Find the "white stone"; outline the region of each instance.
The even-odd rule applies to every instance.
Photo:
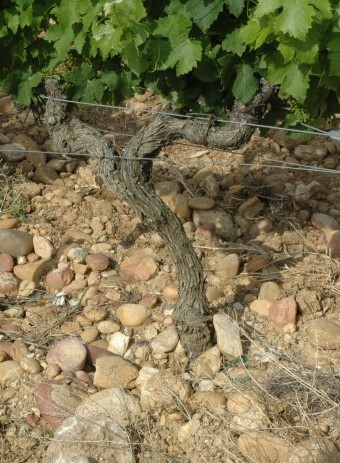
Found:
[[[127,336],[120,332],[116,332],[112,334],[111,334],[108,339],[108,346],[107,350],[118,355],[123,356],[124,356],[125,353],[128,347],[130,341],[130,337]]]
[[[231,319],[227,314],[220,313],[213,316],[213,324],[216,332],[217,338],[217,344],[222,354],[226,355],[230,357],[238,357],[242,355],[242,346],[240,338],[240,331],[238,326],[236,322]]]

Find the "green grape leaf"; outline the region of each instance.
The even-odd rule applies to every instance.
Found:
[[[255,8],[254,15],[255,18],[261,18],[266,15],[269,15],[273,13],[283,6],[283,1],[285,0],[276,0],[272,1],[264,0],[259,0]]]
[[[330,64],[330,75],[339,77],[340,75],[340,34],[336,34],[336,37],[328,43],[329,54]]]
[[[259,87],[258,80],[254,76],[254,72],[251,66],[247,64],[242,64],[237,67],[237,74],[232,88],[232,92],[235,97],[243,103],[248,103],[255,94]]]
[[[283,42],[280,42],[277,48],[278,50],[281,54],[283,58],[285,63],[289,62],[294,58],[296,53],[296,49],[290,45],[287,44]]]
[[[82,51],[85,43],[86,37],[84,31],[81,30],[76,36],[74,39],[74,46],[76,50],[80,55]]]
[[[222,50],[227,51],[231,53],[234,53],[240,57],[241,57],[246,49],[246,47],[242,42],[240,38],[240,31],[239,29],[235,29],[235,30],[226,36],[222,43]]]
[[[123,48],[122,53],[122,59],[125,64],[138,76],[140,73],[142,69],[142,65],[139,54],[139,51],[136,45],[133,41],[131,41]]]
[[[199,41],[188,39],[184,41],[177,44],[171,52],[168,61],[171,67],[176,66],[176,75],[179,76],[186,74],[196,67],[197,63],[201,58],[202,54],[202,47]]]
[[[115,91],[117,88],[119,84],[119,78],[118,74],[113,71],[105,73],[101,77],[101,81],[105,84],[103,85],[111,91]]]
[[[283,8],[276,18],[275,23],[275,32],[279,34],[282,33],[286,33],[293,37],[303,40],[312,26],[313,18],[315,15],[315,10],[307,1],[295,0],[284,0],[283,4]]]
[[[30,76],[28,73],[22,74],[22,79],[18,86],[17,97],[18,102],[23,105],[27,106],[31,103],[32,97],[32,89],[38,86],[42,80],[43,76],[42,72],[38,72]]]
[[[223,9],[224,6],[222,1],[220,0],[207,1],[201,0],[189,0],[186,6],[186,10],[193,20],[203,32],[206,32],[217,18]]]
[[[7,26],[14,34],[17,32],[20,21],[20,18],[17,12],[14,8],[11,8],[4,12],[4,17],[7,24]]]
[[[261,26],[259,21],[257,20],[251,20],[245,26],[240,29],[239,35],[241,40],[246,44],[253,44],[256,40],[261,30]]]
[[[231,14],[232,14],[237,18],[241,15],[245,5],[245,0],[225,0],[227,7]]]
[[[309,68],[299,66],[299,64],[295,62],[291,62],[290,64],[284,67],[284,78],[281,84],[279,94],[283,98],[287,98],[292,97],[298,101],[298,102],[303,103],[306,97],[307,92],[309,85]]]
[[[104,92],[105,89],[104,84],[101,79],[93,79],[86,82],[86,86],[82,88],[82,93],[81,98],[88,102],[95,101],[101,102]]]

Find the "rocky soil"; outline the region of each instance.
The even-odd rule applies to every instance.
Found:
[[[165,148],[154,166],[155,191],[178,216],[205,269],[207,297],[214,317],[216,344],[191,363],[180,345],[172,317],[177,295],[176,272],[161,237],[145,228],[131,207],[112,195],[92,173],[93,159],[69,160],[55,153],[44,127],[37,125],[31,114],[18,113],[5,95],[0,103],[0,150],[0,415],[1,463],[171,462],[260,463],[340,462],[340,176],[340,142],[319,137],[307,142],[276,132],[263,137],[256,133],[245,148],[236,152],[210,150],[180,142]],[[103,136],[116,140],[119,147],[148,119],[138,111],[158,104],[148,93],[129,101],[130,112],[111,113],[107,110],[79,110],[78,116],[103,130]],[[330,173],[272,168],[268,164],[278,167],[322,167],[336,171]]]

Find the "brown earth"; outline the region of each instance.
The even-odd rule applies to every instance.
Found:
[[[155,338],[171,325],[177,283],[175,269],[160,237],[144,227],[131,207],[114,196],[92,174],[93,159],[71,161],[54,154],[45,128],[37,125],[31,114],[26,115],[15,112],[0,119],[0,143],[21,143],[27,149],[42,151],[47,154],[28,153],[25,160],[18,162],[1,161],[0,228],[13,219],[18,219],[14,227],[49,240],[55,250],[50,267],[44,271],[30,293],[3,294],[0,299],[0,354],[9,346],[3,342],[22,340],[28,351],[15,360],[12,352],[2,355],[0,366],[10,359],[18,362],[25,371],[8,379],[0,376],[0,462],[42,462],[54,431],[42,418],[33,395],[34,386],[47,378],[73,385],[87,395],[99,390],[93,383],[93,370],[88,372],[89,384],[66,371],[51,375],[46,356],[53,343],[70,335],[78,337],[85,344],[98,343],[106,349],[109,336],[100,323],[110,320],[113,329],[129,338],[129,349],[122,355],[140,368],[152,367],[171,372],[191,389],[189,400],[177,398],[162,407],[145,411],[128,430],[131,446],[137,462],[214,462],[218,463],[259,462],[339,461],[340,437],[340,337],[336,329],[340,319],[340,240],[335,230],[340,220],[339,142],[317,137],[309,141],[305,152],[300,147],[306,143],[275,134],[267,137],[255,133],[248,145],[237,152],[228,152],[191,145],[184,140],[163,149],[158,161],[154,163],[154,183],[162,190],[161,182],[172,182],[163,199],[179,215],[204,267],[208,298],[213,314],[225,313],[239,326],[243,356],[232,357],[223,351],[222,340],[218,340],[220,364],[214,370],[212,357],[208,357],[211,375],[202,375],[188,365],[188,358],[178,345],[163,353],[156,353],[151,349]],[[128,101],[129,111],[81,110],[77,113],[82,120],[100,129],[123,150],[127,139],[149,120],[140,110],[161,107],[150,94]],[[92,255],[100,252],[110,258],[109,267],[103,271],[91,269],[86,262],[72,263],[77,280],[86,280],[85,287],[66,290],[68,283],[61,287],[65,295],[45,284],[46,272],[70,261],[64,248],[71,245],[85,249]],[[217,235],[210,224],[198,225],[187,200],[195,196],[213,198],[217,215],[230,214],[236,238],[230,243]],[[133,280],[118,270],[122,261],[141,252],[156,263],[149,277]],[[147,308],[147,314],[136,325],[123,323],[118,310],[124,304],[139,304]],[[52,172],[39,172],[47,163],[55,169],[57,180],[45,180]],[[36,359],[41,368],[24,367],[27,358]],[[277,168],[303,166],[315,167],[312,171],[281,169]],[[15,258],[15,265],[25,265],[31,254]],[[332,322],[319,332],[315,327],[320,320]],[[40,188],[30,193],[28,181],[34,181]],[[288,457],[285,449],[273,456],[272,449],[289,446]],[[133,394],[140,398],[141,387],[129,387]],[[324,441],[335,447],[325,455]],[[317,172],[316,167],[334,169],[328,173]],[[312,443],[320,443],[321,449],[314,449]],[[292,448],[301,454],[292,457]]]

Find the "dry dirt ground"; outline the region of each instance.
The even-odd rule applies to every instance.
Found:
[[[238,237],[231,243],[217,237],[208,229],[196,227],[189,217],[185,219],[187,232],[204,267],[208,297],[213,314],[226,313],[240,326],[243,355],[233,358],[222,356],[220,367],[211,377],[195,375],[176,351],[161,355],[150,355],[138,361],[139,367],[149,366],[170,370],[190,385],[192,395],[189,404],[176,400],[169,406],[147,412],[129,429],[131,445],[137,462],[212,462],[216,463],[265,462],[339,461],[340,437],[340,267],[340,239],[326,225],[317,223],[314,214],[323,213],[336,221],[340,221],[340,177],[336,173],[283,169],[278,167],[324,167],[340,171],[340,144],[317,137],[308,142],[309,149],[302,153],[295,147],[296,141],[281,135],[265,136],[255,133],[248,145],[237,152],[224,152],[191,145],[184,140],[165,148],[154,165],[154,183],[169,181],[176,182],[177,192],[189,199],[194,196],[212,197],[217,207],[230,215]],[[82,301],[89,289],[99,306],[110,310],[108,318],[117,321],[114,312],[122,303],[152,302],[152,316],[139,328],[120,328],[130,339],[130,344],[147,342],[171,324],[171,315],[176,295],[176,271],[161,240],[154,232],[143,227],[132,208],[118,199],[91,175],[92,159],[67,162],[58,173],[59,178],[55,184],[40,184],[40,193],[30,199],[20,192],[20,184],[33,180],[36,165],[33,153],[24,163],[1,162],[0,219],[18,218],[20,230],[49,238],[57,251],[74,242],[85,248],[105,251],[112,261],[111,269],[83,292],[68,295],[64,306],[56,307],[55,291],[46,287],[43,276],[34,293],[27,297],[4,296],[0,300],[1,341],[23,339],[32,357],[41,363],[41,372],[34,374],[28,371],[18,378],[0,382],[0,463],[43,462],[46,448],[53,439],[53,430],[42,420],[32,393],[35,385],[46,378],[46,353],[55,341],[71,334],[79,337],[85,328]],[[129,138],[152,116],[144,116],[139,110],[159,106],[150,99],[137,98],[129,103],[131,110],[118,112],[96,109],[83,109],[76,112],[82,120],[103,130],[106,137],[114,139],[121,151]],[[31,114],[26,115],[13,110],[13,114],[0,115],[0,132],[14,142],[21,143],[29,149],[53,151],[45,129],[36,124]],[[146,282],[129,280],[120,275],[119,266],[126,256],[147,248],[158,261],[158,275]],[[286,300],[297,309],[296,317],[281,321],[267,315],[270,304]],[[320,336],[333,340],[330,350],[325,343],[318,344],[309,327],[312,321],[321,319],[335,323]],[[283,460],[271,451],[284,443],[300,449],[296,458]],[[26,316],[32,306],[47,309],[38,321]],[[244,439],[253,432],[266,448],[263,452]],[[238,256],[237,268],[229,268],[225,257],[231,254]],[[312,449],[319,444],[331,449],[332,457]],[[96,392],[96,386],[79,384],[86,394]],[[74,383],[74,376],[63,374],[58,379],[66,383]],[[107,336],[98,332],[96,340],[106,340]],[[61,156],[47,154],[47,161]],[[14,332],[6,324],[18,325]],[[72,307],[72,299],[81,303]]]

